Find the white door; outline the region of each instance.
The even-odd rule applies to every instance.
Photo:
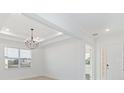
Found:
[[[111,45],[107,47],[107,65],[106,63],[107,69],[107,79],[110,80],[122,80],[123,78],[123,45],[117,45],[119,44],[115,45]]]

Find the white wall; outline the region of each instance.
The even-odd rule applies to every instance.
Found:
[[[82,41],[75,39],[69,39],[67,40],[63,40],[63,41],[52,44],[49,45],[44,48],[45,58],[46,68],[46,72],[47,74],[45,75],[52,77],[56,79],[60,79],[64,80],[65,78],[65,80],[70,79],[76,80],[77,79],[84,79],[84,72],[85,74],[84,70],[85,68],[84,61],[84,43]]]
[[[85,53],[84,50],[85,49],[84,42],[80,41],[82,40],[72,39],[67,39],[59,42],[59,41],[52,44],[47,45],[38,49],[33,50],[32,53],[32,67],[30,68],[19,68],[5,69],[4,66],[4,48],[5,46],[9,47],[24,48],[25,48],[23,43],[16,42],[2,39],[0,39],[0,79],[22,79],[34,76],[39,76],[44,75],[52,77],[56,79],[66,79],[64,80],[70,79],[68,80],[72,79],[75,80],[84,79],[85,70],[84,53]]]
[[[32,67],[30,68],[19,68],[5,69],[4,66],[4,47],[6,46],[10,47],[25,48],[23,43],[20,43],[12,41],[1,39],[0,40],[0,79],[22,79],[30,77],[35,76],[43,75],[44,73],[44,66],[42,65],[44,61],[43,56],[43,50],[41,49],[37,49],[32,51]]]

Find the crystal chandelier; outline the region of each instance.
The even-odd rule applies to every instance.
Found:
[[[26,40],[25,43],[26,47],[30,49],[34,49],[38,47],[39,45],[39,44],[38,40],[35,40],[33,34],[34,29],[32,27],[31,30],[31,38]]]

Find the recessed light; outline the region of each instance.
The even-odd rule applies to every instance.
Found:
[[[39,40],[41,38],[37,37],[36,39]]]
[[[62,32],[58,32],[57,35],[63,35],[63,33]]]
[[[109,32],[111,30],[109,29],[105,29],[106,32]]]
[[[6,27],[2,27],[1,31],[6,32],[10,32],[10,29]]]
[[[9,32],[11,30],[8,28],[6,28],[5,31]]]

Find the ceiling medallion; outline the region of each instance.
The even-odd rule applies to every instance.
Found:
[[[28,38],[25,42],[26,47],[30,49],[34,49],[38,47],[39,45],[39,41],[34,39],[34,38],[33,34],[34,30],[35,29],[31,28],[31,36],[29,40]]]

